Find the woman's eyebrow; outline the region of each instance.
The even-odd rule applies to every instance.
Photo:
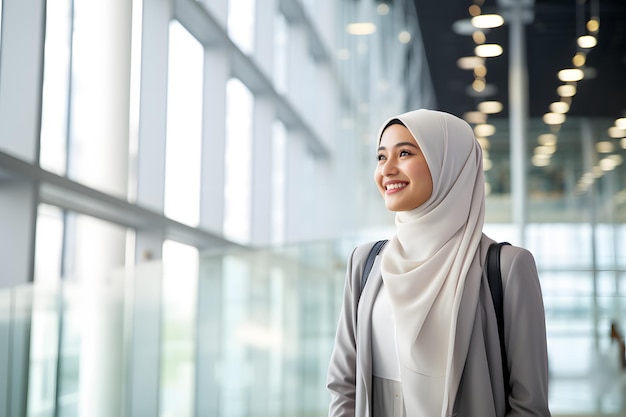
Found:
[[[416,144],[409,142],[400,142],[394,145],[395,148],[406,146],[410,146],[419,149],[419,148]],[[386,147],[384,146],[380,146],[378,149],[379,151],[382,150],[386,150]]]

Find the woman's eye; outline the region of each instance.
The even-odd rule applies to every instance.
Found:
[[[401,152],[400,150],[400,156],[407,156],[412,154],[410,152],[406,150],[402,150]]]
[[[376,161],[380,161],[385,159],[385,156],[381,154],[379,154],[376,159],[378,160]]]

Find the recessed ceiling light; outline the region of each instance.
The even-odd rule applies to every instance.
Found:
[[[557,101],[559,102],[554,102],[550,104],[550,111],[554,113],[566,113],[570,110],[570,105],[567,103],[563,101]]]
[[[486,58],[499,56],[503,53],[503,49],[500,45],[496,44],[482,44],[475,47],[475,53],[477,56]]]
[[[558,77],[561,81],[566,82],[572,82],[579,81],[583,79],[584,75],[583,71],[577,68],[573,68],[571,69],[564,69],[559,71],[558,73]]]
[[[358,23],[351,23],[346,26],[346,32],[353,35],[368,35],[373,34],[376,30],[376,25],[372,23],[368,22],[360,22]]]
[[[496,131],[496,127],[490,124],[482,123],[483,124],[479,124],[474,127],[474,132],[477,137],[488,137],[494,135]]]
[[[465,121],[471,124],[476,124],[485,123],[487,118],[486,115],[478,111],[472,111],[464,113],[463,118]]]
[[[497,101],[485,101],[478,104],[478,110],[486,114],[495,114],[501,112],[503,109],[503,105],[501,102]]]
[[[571,84],[566,84],[559,86],[557,89],[557,94],[562,97],[571,97],[575,95],[576,93],[576,86]]]
[[[590,35],[585,35],[578,37],[577,42],[577,43],[579,47],[587,49],[587,48],[591,48],[597,45],[597,40],[594,36]]]
[[[614,148],[614,146],[613,142],[609,141],[602,141],[596,143],[596,151],[599,153],[608,153],[613,152]]]
[[[547,134],[542,134],[538,136],[537,140],[540,145],[547,146],[556,145],[557,140],[557,136],[555,134],[545,133]]]
[[[475,56],[465,56],[467,57],[462,57],[457,60],[457,66],[462,69],[465,69],[470,70],[480,65],[484,65],[485,59],[481,57]]]
[[[482,15],[479,15],[472,18],[471,22],[474,27],[483,29],[488,28],[495,28],[503,25],[504,21],[503,17],[497,14],[486,14]]]
[[[558,113],[553,113],[552,112],[544,114],[543,119],[544,123],[548,124],[549,125],[557,125],[562,124],[564,123],[566,118],[564,114]]]
[[[622,129],[618,127],[614,126],[613,126],[608,129],[608,133],[609,137],[614,138],[622,138],[626,137],[626,129]]]

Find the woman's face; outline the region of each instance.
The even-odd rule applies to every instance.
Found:
[[[417,208],[431,196],[433,190],[432,177],[425,158],[415,139],[405,126],[398,124],[393,124],[384,129],[377,155],[378,162],[374,177],[379,190],[385,201],[387,209],[394,211],[407,211]]]

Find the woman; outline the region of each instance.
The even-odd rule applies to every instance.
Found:
[[[378,162],[374,179],[388,209],[396,213],[396,231],[376,260],[361,295],[360,284],[364,263],[372,244],[356,247],[349,260],[342,308],[328,374],[328,388],[331,394],[330,416],[383,417],[396,416],[450,417],[550,416],[547,400],[548,373],[543,302],[534,259],[526,249],[504,245],[501,254],[501,267],[504,292],[504,337],[510,375],[511,394],[506,399],[496,316],[484,268],[487,249],[493,241],[483,234],[485,196],[481,149],[469,124],[447,113],[421,109],[397,116],[384,123],[379,134]]]

